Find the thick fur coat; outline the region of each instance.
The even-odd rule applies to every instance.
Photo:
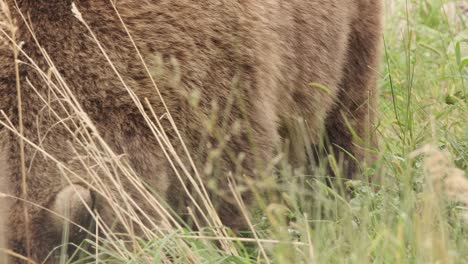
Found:
[[[204,166],[210,148],[221,144],[220,135],[209,134],[207,144],[200,144],[213,110],[230,108],[228,114],[216,120],[213,126],[230,137],[224,143],[227,154],[219,155],[218,176],[240,169],[236,158],[242,153],[240,164],[242,173],[253,177],[268,164],[283,139],[291,141],[292,162],[300,163],[305,160],[304,144],[298,143],[303,126],[307,127],[307,142],[316,145],[323,130],[333,145],[352,153],[359,160],[365,160],[363,141],[373,143],[372,129],[376,100],[376,70],[378,63],[381,34],[381,0],[270,0],[254,1],[232,0],[116,0],[118,11],[155,78],[167,106],[197,164]],[[16,42],[22,44],[18,59],[22,61],[16,75],[12,40],[0,33],[0,107],[15,127],[19,127],[17,83],[21,83],[24,136],[85,178],[87,171],[76,160],[77,153],[71,149],[71,135],[44,107],[43,99],[50,95],[50,88],[36,69],[27,63],[31,58],[46,74],[50,67],[43,55],[45,51],[79,103],[95,124],[98,131],[116,153],[125,154],[136,173],[171,204],[184,204],[183,193],[161,148],[134,103],[86,28],[73,14],[71,0],[15,0],[6,0],[16,27]],[[156,114],[163,117],[165,109],[110,1],[75,0],[76,4],[86,22],[102,44],[114,66],[139,99],[147,98]],[[1,210],[1,222],[8,248],[39,261],[61,241],[60,228],[54,228],[46,211],[34,206],[27,206],[29,218],[25,226],[23,202],[10,199]],[[27,167],[27,200],[60,213],[60,201],[74,195],[56,164],[27,143],[25,147],[25,163]],[[20,148],[18,135],[0,126],[0,191],[23,198]],[[239,213],[230,202],[218,204],[219,214],[226,225],[236,227]],[[80,193],[90,205],[94,198],[77,179],[72,190]],[[77,223],[85,222],[86,214],[72,206],[72,216]],[[346,169],[351,176],[356,166],[349,157]],[[228,191],[225,179],[220,179],[218,189]],[[174,134],[168,121],[162,118],[170,136]],[[58,101],[51,101],[50,106],[59,110]],[[193,94],[198,95],[196,104],[189,102]],[[359,136],[362,140],[353,139],[353,133]]]

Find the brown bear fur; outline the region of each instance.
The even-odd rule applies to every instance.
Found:
[[[229,115],[223,117],[229,129],[240,120],[241,131],[233,134],[226,144],[232,155],[222,154],[219,166],[223,172],[235,171],[237,164],[230,157],[245,153],[241,167],[246,175],[256,175],[272,157],[283,138],[291,140],[293,156],[298,164],[304,161],[304,144],[299,143],[301,120],[307,129],[309,142],[316,145],[323,130],[333,145],[344,149],[362,161],[366,158],[362,143],[354,139],[346,123],[366,142],[374,142],[371,130],[375,118],[376,96],[376,70],[378,63],[381,32],[381,0],[292,0],[282,1],[164,0],[146,1],[122,0],[116,2],[118,10],[151,70],[156,72],[158,57],[177,78],[163,72],[155,78],[163,97],[197,165],[205,164],[209,147],[201,144],[200,139],[215,105],[222,110],[228,107],[233,93],[237,96]],[[186,204],[178,183],[160,147],[131,98],[82,23],[72,14],[72,0],[15,0],[5,0],[17,25],[16,41],[21,42],[23,51],[46,73],[49,67],[19,11],[31,25],[36,39],[49,56],[83,108],[95,124],[98,130],[116,153],[126,154],[135,171],[172,205]],[[148,99],[157,115],[162,116],[165,111],[145,70],[109,1],[75,0],[75,4],[103,46],[118,71],[140,99]],[[24,136],[39,145],[38,131],[52,128],[39,144],[48,152],[86,178],[86,171],[73,161],[76,154],[70,149],[70,134],[49,114],[44,114],[44,104],[31,87],[35,87],[41,95],[46,97],[49,89],[35,69],[25,63],[19,67],[22,96]],[[28,254],[35,260],[42,260],[52,248],[60,243],[60,235],[46,211],[28,205],[29,224],[25,227],[23,203],[12,200],[1,212],[9,248],[20,254]],[[24,161],[28,164],[27,181],[27,199],[57,212],[57,198],[69,192],[55,163],[26,144]],[[16,81],[12,43],[0,34],[0,109],[4,111],[16,128],[19,124]],[[6,138],[0,148],[0,167],[1,186],[9,186],[5,193],[22,198],[19,137],[1,127]],[[237,227],[239,213],[232,204],[225,202],[219,204],[219,213],[225,225]],[[194,91],[200,92],[200,99],[196,111],[186,97]],[[349,175],[353,174],[357,167],[350,158],[345,158]],[[228,193],[226,179],[220,179],[218,187]],[[211,145],[219,144],[218,137],[212,135],[208,140]],[[25,246],[27,232],[31,244]],[[79,223],[85,215],[73,218]],[[28,58],[21,54],[19,59],[26,62]],[[78,179],[74,184],[83,192]],[[309,83],[318,83],[325,90]],[[223,126],[218,119],[214,126]]]

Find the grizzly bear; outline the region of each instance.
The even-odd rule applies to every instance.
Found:
[[[207,181],[215,180],[209,196],[220,197],[215,206],[223,224],[236,229],[242,225],[237,205],[230,197],[229,177],[236,179],[266,177],[270,162],[281,149],[282,142],[289,142],[289,156],[292,164],[299,166],[307,161],[306,148],[318,144],[324,134],[337,158],[342,160],[344,173],[352,178],[360,164],[370,157],[365,150],[376,145],[373,129],[377,99],[376,76],[381,38],[381,0],[266,0],[262,1],[178,0],[136,1],[48,0],[1,0],[0,69],[0,167],[2,199],[0,217],[5,247],[40,263],[62,240],[62,219],[56,216],[66,213],[71,223],[88,226],[91,211],[101,213],[104,223],[115,219],[100,195],[95,193],[90,176],[105,174],[104,170],[91,162],[89,147],[76,137],[101,138],[106,143],[94,149],[93,158],[108,150],[118,155],[144,183],[182,215],[190,202],[175,171],[180,167],[169,159],[163,145],[170,141],[175,152],[188,152],[193,159],[182,157],[182,163],[191,164],[189,174],[196,168],[204,168],[202,177]],[[70,230],[70,241],[83,240],[83,231]],[[139,206],[151,217],[159,218],[143,201]],[[159,135],[148,122],[159,123],[166,131]],[[102,180],[119,195],[121,186]],[[122,173],[109,164],[110,175]],[[252,195],[246,192],[241,195],[248,202]],[[130,180],[120,179],[124,189]],[[136,197],[135,188],[125,189]]]

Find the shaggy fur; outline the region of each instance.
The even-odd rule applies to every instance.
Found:
[[[225,153],[220,156],[215,170],[206,174],[221,177],[228,172],[244,173],[253,177],[264,168],[283,138],[292,142],[292,161],[299,164],[305,161],[304,144],[300,143],[301,126],[306,125],[309,143],[316,145],[323,130],[332,144],[351,153],[361,161],[365,159],[362,142],[354,139],[346,123],[366,142],[373,142],[372,129],[376,99],[376,69],[378,62],[381,33],[381,0],[264,0],[260,1],[224,0],[157,0],[151,1],[119,0],[117,7],[141,52],[154,72],[161,92],[197,164],[203,168],[210,149],[225,143]],[[71,13],[71,0],[17,0],[19,11],[12,0],[6,0],[17,24],[17,40],[23,42],[23,51],[46,72],[49,67],[19,13],[23,13],[32,26],[36,38],[56,66],[83,108],[94,122],[99,131],[117,154],[126,154],[135,171],[153,188],[177,208],[187,205],[182,190],[159,146],[132,100],[83,25]],[[95,33],[126,82],[140,99],[148,98],[157,115],[162,116],[165,111],[127,35],[108,1],[74,0],[85,20]],[[86,178],[86,170],[76,163],[76,154],[71,150],[70,133],[43,109],[44,104],[32,87],[47,99],[49,89],[35,69],[23,63],[20,67],[25,136]],[[25,226],[23,204],[17,200],[0,213],[5,220],[9,247],[20,254],[26,254],[25,233],[30,233],[30,256],[36,260],[41,261],[52,248],[60,243],[60,230],[48,212],[28,205],[29,225]],[[72,189],[91,199],[91,195],[76,180],[71,190],[55,163],[26,145],[28,200],[61,213],[60,201],[76,202]],[[11,44],[1,34],[0,59],[0,107],[17,127],[18,121],[16,82]],[[4,130],[8,138],[0,149],[7,162],[0,162],[1,186],[10,186],[7,192],[21,198],[21,167],[18,137]],[[235,205],[225,201],[218,204],[220,217],[227,226],[236,227],[240,223]],[[228,115],[214,121],[215,132],[209,133],[205,144],[202,139],[207,128],[206,121],[216,108],[223,110],[230,108]],[[88,218],[79,205],[71,205],[71,214],[78,224]],[[345,157],[348,175],[352,175],[356,166],[351,159]],[[187,98],[196,91],[200,101],[194,107]],[[218,180],[219,190],[229,192],[224,178]],[[244,157],[240,163],[242,172],[238,172],[240,152]],[[38,138],[41,133],[50,128],[46,137]],[[222,141],[223,137],[229,130],[229,140]],[[72,233],[71,239],[80,240],[79,236]]]

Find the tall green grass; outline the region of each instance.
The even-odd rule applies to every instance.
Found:
[[[133,225],[144,225],[130,197],[123,197],[125,205],[110,202],[126,227],[127,234],[116,234],[98,219],[94,230],[89,230],[90,238],[80,246],[75,259],[61,253],[60,263],[313,263],[468,263],[468,178],[464,175],[468,167],[468,114],[466,89],[468,85],[468,19],[455,16],[447,1],[439,0],[387,0],[386,5],[386,21],[381,69],[369,69],[379,72],[381,95],[377,131],[380,138],[379,159],[376,164],[363,170],[363,176],[374,175],[381,179],[370,184],[363,181],[351,181],[335,188],[330,188],[325,179],[327,168],[317,167],[310,176],[292,169],[286,164],[279,164],[277,174],[268,182],[248,183],[257,195],[256,207],[249,209],[238,199],[243,215],[249,219],[249,228],[239,235],[216,226],[217,221],[209,201],[202,202],[201,207],[206,208],[208,217],[213,222],[211,226],[194,231],[179,222],[164,206],[164,202],[152,197],[141,184],[127,164],[112,153],[100,163],[100,155],[109,149],[99,138],[95,143],[85,134],[76,139],[84,142],[98,165],[106,166],[110,159],[113,163],[109,174],[117,173],[132,179],[146,201],[151,202],[165,218],[161,227],[154,223],[143,228],[143,239],[133,235]],[[104,197],[111,196],[111,191],[103,184],[94,188]],[[164,140],[165,136],[159,124],[153,124],[152,132]],[[55,92],[67,91],[66,83],[50,85]],[[179,159],[168,144],[168,155],[176,164]],[[72,107],[78,116],[87,117],[79,107]],[[93,130],[87,119],[79,121]],[[147,121],[159,118],[145,115]],[[237,196],[236,185],[232,183],[232,190]],[[55,251],[67,252],[62,246]],[[196,174],[192,182],[198,185]],[[135,99],[137,104],[146,104]]]

